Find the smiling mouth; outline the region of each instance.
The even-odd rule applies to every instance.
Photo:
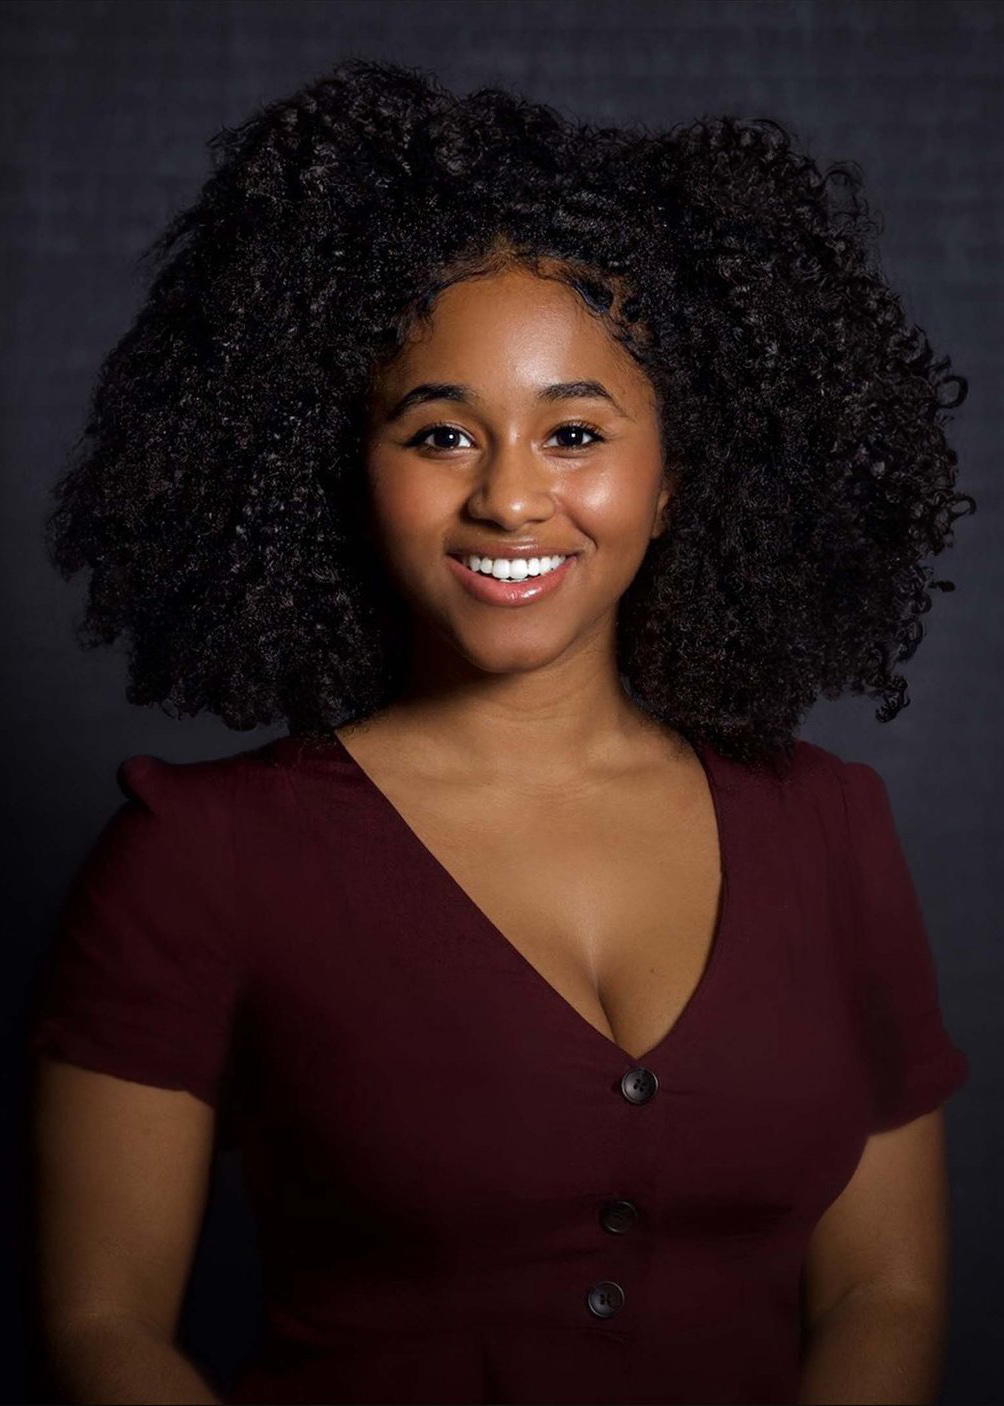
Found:
[[[462,558],[448,553],[445,558],[452,564],[450,568],[467,594],[486,605],[509,606],[530,606],[538,601],[552,596],[561,589],[562,582],[573,572],[578,553],[534,559],[518,558]],[[501,566],[503,562],[508,566],[510,562],[518,562],[521,568],[516,576],[495,575],[494,567]],[[491,562],[493,569],[488,571],[471,568],[470,560]],[[538,561],[538,569],[531,573],[527,561]],[[547,565],[540,571],[541,559]]]
[[[578,553],[556,553],[514,557],[481,557],[476,554],[447,553],[451,557],[474,575],[490,580],[514,584],[545,577],[557,570]],[[485,562],[491,563],[490,569],[485,570],[481,564]],[[511,574],[514,564],[517,568],[516,574]],[[503,564],[502,573],[496,570]]]

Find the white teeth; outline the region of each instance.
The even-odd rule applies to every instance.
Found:
[[[500,580],[522,581],[528,576],[534,576],[546,574],[555,569],[565,561],[567,557],[560,555],[526,559],[521,558],[511,559],[505,558],[493,559],[474,555],[462,559],[470,570],[495,577]]]

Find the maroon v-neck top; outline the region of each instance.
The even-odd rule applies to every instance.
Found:
[[[239,1144],[263,1260],[266,1319],[259,1345],[225,1398],[232,1402],[549,1403],[795,1402],[799,1380],[801,1271],[810,1232],[853,1174],[868,1136],[935,1109],[966,1080],[969,1064],[943,1027],[933,957],[883,781],[875,770],[801,740],[784,781],[700,747],[718,818],[724,885],[715,941],[699,985],[666,1037],[638,1060],[595,1029],[526,960],[464,892],[338,739],[321,746],[288,737],[233,756],[180,764],[141,754],[124,760],[116,776],[125,797],[77,873],[66,897],[32,1047],[79,1065],[161,1088],[184,1089],[219,1109],[221,1135]]]

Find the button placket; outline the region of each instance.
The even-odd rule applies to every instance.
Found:
[[[635,1228],[639,1220],[639,1212],[635,1203],[623,1198],[609,1198],[599,1207],[599,1223],[607,1233],[621,1235]],[[618,1084],[623,1099],[634,1105],[644,1105],[654,1097],[659,1087],[658,1076],[645,1066],[637,1065],[625,1072]],[[589,1311],[599,1318],[610,1318],[621,1310],[626,1298],[624,1288],[614,1280],[600,1280],[590,1286],[585,1297]]]

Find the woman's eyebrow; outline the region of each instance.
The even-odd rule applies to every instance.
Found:
[[[472,388],[460,383],[424,382],[407,391],[388,411],[385,417],[385,423],[390,423],[399,418],[413,406],[435,400],[447,400],[475,407],[481,400]],[[590,379],[548,384],[540,388],[536,398],[540,402],[553,402],[569,399],[605,399],[625,418],[630,418],[609,390],[599,381]]]

